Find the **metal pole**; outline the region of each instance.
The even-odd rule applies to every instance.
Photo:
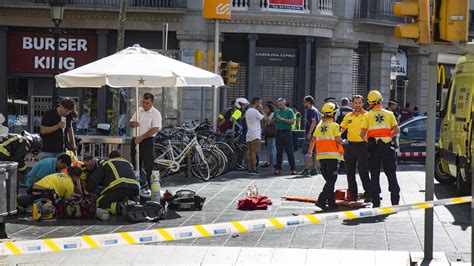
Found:
[[[216,74],[218,73],[219,47],[219,21],[217,18],[215,21],[215,26],[214,47],[214,67],[213,69]],[[218,89],[220,89],[216,86],[212,86],[213,92],[213,119],[212,117],[213,125],[214,129],[217,130],[217,121],[219,105],[219,93]]]
[[[139,117],[138,119],[139,111],[139,87],[138,85],[135,89],[136,108],[136,122],[139,122]],[[140,147],[139,149],[139,144],[135,144],[135,152],[136,150],[135,159],[136,164],[135,171],[139,173],[140,175],[139,157],[139,153]],[[139,136],[140,133],[139,128],[138,126],[135,130],[136,130],[136,136]],[[151,185],[150,183],[149,185]]]
[[[162,35],[163,40],[161,41],[163,41],[162,46],[163,51],[167,52],[168,38],[168,23],[164,23],[163,26],[163,37]]]
[[[54,69],[53,84],[52,103],[52,107],[55,108],[59,106],[60,102],[58,88],[55,81],[55,76],[59,74],[59,24],[61,24],[57,21],[54,21],[55,26],[54,31],[53,38],[54,36]]]
[[[437,68],[438,62],[437,53],[434,53],[433,49],[430,49],[429,62],[429,77],[428,92],[427,115],[427,122],[426,157],[425,193],[425,201],[432,201],[434,197],[434,177],[435,169],[434,165],[435,159],[435,141],[436,119],[436,94],[433,90],[437,89]],[[433,208],[425,209],[424,234],[424,259],[429,260],[433,259]]]

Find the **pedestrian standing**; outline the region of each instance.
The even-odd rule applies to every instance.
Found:
[[[258,174],[257,167],[257,155],[260,150],[262,130],[261,129],[261,122],[264,118],[262,103],[262,99],[255,96],[252,100],[248,109],[245,113],[245,119],[247,127],[246,140],[248,146],[247,151],[247,165],[249,174]]]
[[[343,152],[342,146],[343,140],[341,139],[340,126],[334,122],[334,116],[337,109],[334,103],[329,102],[324,104],[322,108],[323,120],[315,129],[309,151],[307,156],[311,156],[313,150],[316,145],[316,153],[317,159],[320,163],[321,173],[326,182],[323,189],[318,198],[316,205],[324,211],[337,208],[335,200],[335,184],[337,180],[337,175],[338,161],[342,158]]]
[[[290,108],[293,110],[295,119],[294,119],[292,126],[293,145],[295,153],[298,149],[298,133],[300,132],[301,128],[301,122],[302,118],[301,114],[298,109],[296,105],[294,105]],[[287,106],[289,105],[288,103]]]
[[[410,109],[410,103],[407,102],[405,105],[405,108],[400,111],[400,124],[410,119],[414,116],[411,110]]]
[[[314,98],[309,95],[304,97],[303,104],[306,111],[305,136],[302,148],[303,154],[304,155],[308,154],[310,144],[314,131],[319,123],[321,119],[321,114],[318,110],[314,105]],[[317,160],[314,152],[311,157],[306,157],[304,161],[304,168],[299,174],[303,176],[310,176],[317,175]],[[309,167],[310,159],[312,162],[312,166],[311,171]]]
[[[337,111],[334,118],[336,123],[340,125],[346,115],[347,114],[353,111],[353,110],[350,105],[350,102],[348,98],[345,97],[341,99],[341,105],[342,105]],[[343,139],[345,138],[344,134],[343,136],[342,135]]]
[[[264,109],[264,112],[266,116],[264,119],[264,125],[265,123],[264,131],[265,143],[267,147],[267,162],[261,167],[265,168],[270,166],[274,168],[276,165],[276,151],[275,138],[276,134],[275,121],[273,120],[275,109],[274,104],[270,101],[268,101]]]
[[[413,115],[414,117],[421,116],[420,112],[419,111],[417,106],[415,106],[414,109]]]
[[[57,157],[66,151],[66,147],[70,147],[72,150],[76,150],[75,138],[72,124],[73,120],[73,114],[75,107],[75,102],[69,98],[64,98],[58,107],[45,112],[42,119],[40,129],[40,135],[42,139],[43,145],[39,158],[39,159],[50,158],[55,158]]]
[[[395,117],[397,122],[398,122],[400,118],[398,110],[398,102],[394,100],[390,100],[388,104],[387,110],[392,112],[393,113]]]
[[[138,113],[138,120],[136,112],[131,118],[130,123],[131,128],[138,129],[138,132],[134,130],[134,137],[132,138],[131,153],[131,158],[134,166],[140,173],[141,178],[140,183],[142,191],[142,195],[150,194],[148,186],[151,182],[151,177],[154,160],[154,153],[153,149],[154,145],[154,136],[159,132],[162,127],[162,118],[161,114],[154,106],[154,96],[150,93],[144,93],[142,101],[142,107],[139,108]],[[136,151],[135,145],[139,143],[139,159],[140,161],[137,169],[135,157]]]
[[[353,109],[349,106],[350,102],[348,98],[345,97],[341,99],[341,103],[342,107],[338,108],[338,109],[335,115],[335,122],[340,125],[346,115],[347,114],[353,111]],[[340,174],[342,174],[346,173],[346,168],[345,161],[341,159],[340,163],[339,168],[338,170]],[[347,138],[347,133],[343,132],[341,136],[345,141]]]
[[[364,198],[366,199],[370,198],[369,192],[370,186],[370,179],[368,169],[368,157],[369,159],[367,143],[360,135],[361,127],[366,112],[363,108],[364,104],[364,98],[360,95],[355,95],[352,99],[353,111],[345,115],[345,116],[341,123],[341,131],[347,135],[348,144],[344,146],[344,156],[347,175],[348,187],[351,202],[358,200],[358,188],[356,178],[356,168],[358,170],[364,191]]]
[[[294,121],[294,113],[291,109],[286,106],[286,100],[280,97],[277,102],[279,109],[275,111],[274,119],[276,122],[276,139],[277,157],[277,161],[275,169],[275,175],[281,175],[283,156],[283,151],[285,151],[287,155],[292,175],[296,175],[296,169],[292,139],[292,133],[291,129]]]
[[[368,95],[367,100],[372,109],[366,114],[362,123],[360,135],[363,138],[367,138],[369,157],[369,168],[371,176],[371,182],[370,191],[372,198],[373,207],[380,207],[380,195],[381,191],[380,184],[380,170],[382,165],[387,177],[391,194],[391,201],[392,205],[398,205],[400,197],[400,190],[397,179],[396,172],[396,165],[395,146],[392,138],[398,134],[399,128],[393,112],[383,109],[381,104],[383,100],[382,95],[377,90],[371,90]]]

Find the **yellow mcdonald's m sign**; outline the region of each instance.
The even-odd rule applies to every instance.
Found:
[[[437,70],[437,83],[442,85],[444,86],[446,82],[446,76],[445,69],[444,65],[438,65]]]

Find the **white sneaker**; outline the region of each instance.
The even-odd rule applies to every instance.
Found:
[[[105,221],[109,220],[110,216],[110,213],[106,210],[99,208],[97,208],[95,214],[96,212],[96,216],[99,220],[104,221]]]

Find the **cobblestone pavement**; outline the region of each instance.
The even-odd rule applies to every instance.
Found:
[[[162,179],[162,187],[174,191],[185,188],[193,190],[207,198],[203,211],[170,213],[168,219],[153,223],[129,224],[117,216],[105,223],[94,219],[86,220],[67,220],[34,222],[26,216],[9,217],[6,231],[10,238],[17,240],[98,234],[190,225],[262,218],[276,216],[285,216],[312,213],[320,210],[313,205],[305,203],[281,201],[280,197],[284,195],[316,197],[322,189],[324,182],[321,175],[305,178],[288,175],[290,169],[284,169],[282,176],[274,177],[271,170],[262,170],[262,176],[249,176],[244,172],[232,172],[208,182],[202,182],[196,179],[178,175]],[[296,227],[279,230],[269,230],[244,234],[163,243],[159,245],[218,246],[245,247],[336,249],[361,250],[422,251],[423,237],[424,212],[420,210],[400,213],[377,219],[369,218],[345,222],[337,221],[330,221],[323,224]],[[434,236],[434,249],[438,252],[445,252],[450,261],[471,261],[470,246],[471,229],[470,224],[470,208],[469,204],[435,208]],[[398,168],[398,177],[401,189],[401,204],[419,202],[425,199],[423,194],[425,170],[424,165],[414,164],[400,164]],[[240,211],[236,209],[236,201],[245,195],[247,187],[252,184],[256,185],[260,193],[273,199],[273,204],[270,209],[261,211]],[[435,198],[440,199],[455,196],[455,187],[435,184]],[[382,206],[389,206],[390,200],[386,178],[382,174],[381,179],[383,194]],[[339,175],[336,188],[346,188],[347,184],[345,175]]]

